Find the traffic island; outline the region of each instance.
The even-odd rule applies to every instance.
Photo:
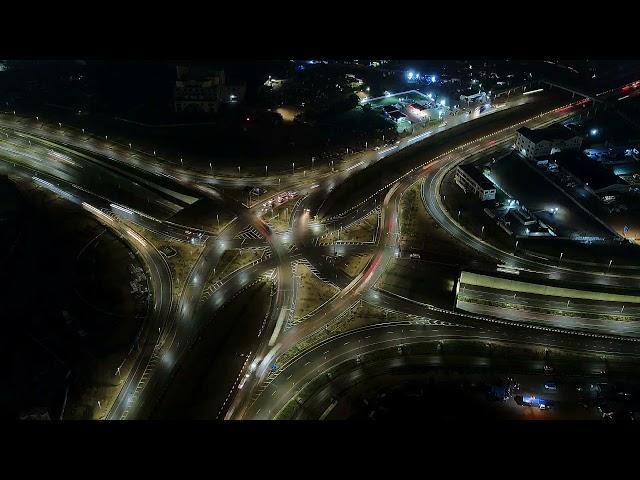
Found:
[[[284,233],[290,229],[291,210],[294,205],[293,201],[288,203],[283,204],[269,210],[264,214],[263,219],[275,233]]]
[[[378,230],[379,220],[379,210],[374,208],[370,213],[341,229],[334,230],[320,237],[320,244],[330,244],[342,242],[373,243],[376,241],[376,234]]]
[[[184,285],[193,266],[196,262],[203,250],[204,246],[179,241],[144,228],[132,222],[119,220],[133,230],[141,235],[161,252],[176,252],[172,255],[163,254],[170,269],[173,286],[173,294],[174,302],[178,300],[184,288]]]
[[[336,267],[352,278],[356,277],[369,263],[374,256],[370,254],[355,254],[353,255],[348,255],[343,257],[339,257],[336,261]]]
[[[340,292],[340,290],[334,285],[324,281],[319,278],[304,264],[298,263],[295,271],[298,276],[297,282],[296,301],[294,315],[294,322],[303,321],[305,317],[310,315]]]

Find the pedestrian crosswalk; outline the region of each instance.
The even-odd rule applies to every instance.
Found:
[[[262,239],[262,236],[260,234],[254,227],[250,226],[246,226],[239,234],[234,237],[235,238],[252,239]]]

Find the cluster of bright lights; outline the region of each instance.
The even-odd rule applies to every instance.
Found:
[[[410,70],[406,72],[406,76],[408,80],[414,80],[418,81],[422,78],[419,72],[415,72],[411,70]],[[437,79],[437,75],[431,75],[433,76],[429,77],[425,75],[424,78],[425,80],[428,79],[432,82],[430,83],[435,83]]]

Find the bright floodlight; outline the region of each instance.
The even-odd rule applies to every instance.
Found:
[[[445,104],[445,100],[441,100],[440,103],[443,107]]]
[[[409,71],[407,74],[408,79],[411,80],[412,80],[414,75],[413,71]]]
[[[594,136],[598,134],[598,129],[594,128],[593,127],[590,132],[592,136]]]
[[[432,75],[431,78],[432,83],[435,83],[436,79],[436,76],[434,75]]]

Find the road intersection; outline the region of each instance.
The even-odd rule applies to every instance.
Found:
[[[508,102],[501,110],[515,112],[512,116],[503,114],[497,130],[492,123],[478,137],[461,144],[452,137],[449,150],[425,161],[419,157],[420,145],[438,138],[440,131],[408,137],[383,149],[369,151],[343,163],[335,172],[310,172],[282,184],[269,177],[263,184],[279,190],[274,193],[295,190],[299,199],[292,208],[288,231],[276,234],[262,218],[265,200],[247,206],[223,190],[257,184],[257,178],[219,178],[167,164],[154,157],[88,140],[84,136],[35,127],[29,119],[1,118],[3,171],[36,179],[43,185],[77,203],[128,240],[149,267],[154,301],[153,315],[146,322],[135,364],[109,414],[108,419],[147,418],[163,394],[177,367],[204,324],[226,304],[269,272],[274,272],[274,293],[263,329],[246,334],[256,336],[251,354],[233,386],[224,418],[273,418],[297,391],[292,385],[303,383],[353,355],[355,351],[332,347],[339,340],[329,339],[330,361],[321,364],[302,356],[286,366],[275,366],[278,357],[364,301],[384,309],[390,308],[424,320],[413,332],[405,332],[413,322],[379,326],[347,333],[367,352],[386,346],[457,336],[497,340],[509,339],[570,348],[589,348],[599,352],[638,354],[640,346],[631,339],[545,327],[511,321],[495,322],[483,316],[433,308],[377,290],[375,286],[389,263],[398,256],[398,205],[404,191],[426,178],[424,196],[427,210],[456,238],[497,259],[531,267],[533,262],[494,251],[452,223],[438,203],[438,180],[451,166],[474,155],[508,145],[519,126],[540,127],[572,116],[572,106],[556,105],[529,118],[517,117],[518,108],[531,102],[531,97]],[[335,189],[370,167],[405,149],[416,149],[416,161],[383,188],[330,218],[322,218],[323,204]],[[202,252],[190,271],[179,299],[173,303],[171,274],[162,255],[145,237],[125,226],[127,220],[177,240],[202,244]],[[295,309],[296,298],[291,265],[304,260],[342,291],[298,324],[284,321]],[[225,250],[244,246],[240,234],[249,226],[261,236],[246,245],[267,247],[269,255],[230,274],[203,300],[206,279],[210,277]],[[200,198],[208,198],[236,217],[216,234],[166,221],[174,212]],[[378,230],[373,244],[320,245],[319,239],[322,229],[314,229],[320,222],[334,230],[357,222],[374,211],[379,212]],[[335,268],[330,260],[339,248],[341,255],[359,252],[371,253],[372,259],[361,273],[352,278]],[[585,275],[582,271],[549,267],[550,275]],[[468,122],[482,122],[484,118],[449,121],[443,132]],[[394,336],[381,341],[382,329],[388,327]],[[363,332],[376,331],[370,344]],[[285,371],[297,381],[285,383]],[[108,180],[95,192],[99,178]],[[629,279],[627,275],[616,274],[613,278]]]

